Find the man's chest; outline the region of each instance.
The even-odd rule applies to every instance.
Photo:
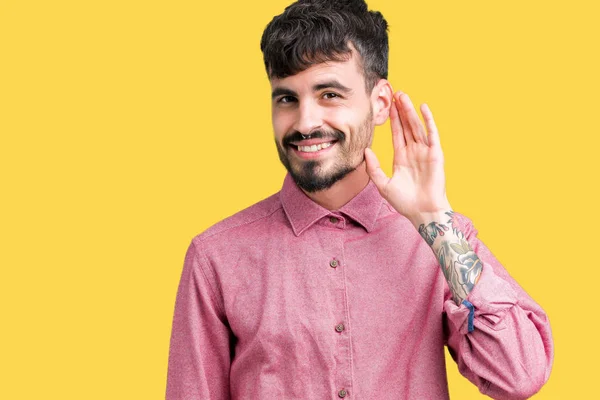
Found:
[[[215,265],[228,321],[233,332],[241,345],[258,341],[266,346],[280,346],[286,343],[293,347],[296,342],[331,338],[331,332],[351,334],[367,337],[375,333],[395,335],[414,329],[414,323],[423,311],[441,313],[443,301],[443,279],[430,248],[421,240],[407,240],[403,236],[367,234],[350,235],[346,232],[323,230],[306,231],[302,237],[272,237],[260,246],[253,244],[237,250],[234,257]]]

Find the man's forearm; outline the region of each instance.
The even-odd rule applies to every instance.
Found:
[[[424,214],[410,220],[423,238],[432,249],[441,267],[456,304],[460,305],[472,290],[481,274],[482,263],[469,244],[463,232],[458,229],[458,224],[454,223],[454,213],[451,209],[436,213]]]

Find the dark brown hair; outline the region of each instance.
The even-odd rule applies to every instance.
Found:
[[[379,11],[369,11],[365,0],[298,0],[286,8],[282,14],[274,17],[264,30],[261,40],[261,48],[267,73],[270,78],[284,78],[300,72],[313,65],[328,61],[346,61],[350,58],[352,50],[349,43],[355,48],[360,56],[360,64],[364,72],[366,90],[369,95],[379,78],[387,79],[388,71],[388,54],[389,50],[387,28],[387,23]]]

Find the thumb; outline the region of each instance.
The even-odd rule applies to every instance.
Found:
[[[383,170],[381,169],[380,164],[374,152],[370,148],[366,148],[365,153],[366,169],[369,176],[381,193],[385,193],[385,187],[388,183],[389,179]]]

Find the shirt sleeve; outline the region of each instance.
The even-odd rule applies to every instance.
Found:
[[[447,284],[444,305],[444,324],[447,346],[452,357],[457,362],[460,373],[477,386],[481,392],[495,399],[526,399],[540,390],[549,377],[553,360],[553,342],[548,318],[544,311],[516,282],[477,236],[477,231],[468,218],[461,216],[460,220],[465,236],[484,266],[479,280],[467,298],[460,306],[456,305]]]
[[[187,251],[176,298],[170,344],[167,379],[166,400],[224,400],[230,398],[229,385],[229,372],[231,360],[231,349],[232,337],[221,305],[218,301],[219,297],[207,277],[209,265],[205,257],[192,241]]]

